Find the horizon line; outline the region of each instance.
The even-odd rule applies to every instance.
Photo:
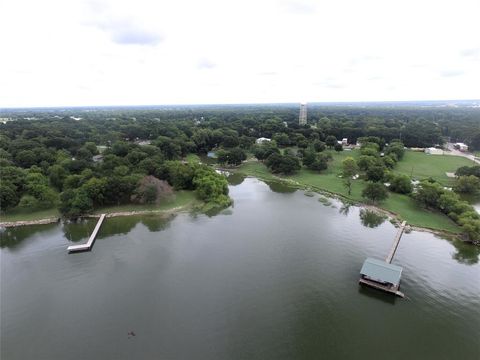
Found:
[[[480,98],[476,99],[440,99],[434,100],[430,99],[424,100],[379,100],[357,101],[318,101],[304,102],[300,101],[296,102],[257,102],[221,103],[181,103],[159,104],[148,104],[108,105],[69,105],[25,106],[12,106],[0,107],[0,112],[7,110],[32,109],[57,109],[102,108],[123,108],[146,107],[183,107],[206,106],[230,106],[253,105],[291,105],[304,103],[309,104],[392,104],[431,103],[454,102],[480,102]]]

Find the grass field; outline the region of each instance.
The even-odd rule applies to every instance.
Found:
[[[146,204],[142,205],[138,204],[128,204],[115,206],[111,206],[95,209],[94,214],[109,213],[119,212],[142,211],[166,211],[174,208],[181,207],[186,207],[195,205],[201,203],[196,197],[195,193],[192,191],[181,190],[175,192],[176,196],[174,200],[164,202],[159,205],[150,205]]]
[[[333,160],[330,164],[327,170],[319,174],[303,168],[297,174],[290,176],[276,176],[270,173],[264,164],[260,162],[247,162],[241,165],[238,172],[265,180],[283,180],[298,186],[310,188],[314,190],[326,191],[332,193],[338,194],[348,199],[358,202],[363,201],[361,192],[365,185],[364,180],[357,180],[353,182],[351,195],[349,195],[342,181],[338,176],[341,170],[341,163],[344,158],[351,156],[355,158],[359,156],[359,151],[345,151],[340,153],[332,152]],[[440,213],[427,211],[421,208],[408,196],[394,193],[390,193],[389,198],[378,206],[379,207],[394,213],[411,225],[439,230],[444,230],[457,233],[460,232],[460,228],[446,216]]]
[[[60,217],[60,212],[55,208],[50,209],[42,210],[30,212],[22,209],[13,209],[7,213],[0,215],[0,222],[28,221],[40,220],[43,219],[56,217]]]
[[[177,191],[175,199],[170,201],[166,201],[159,205],[144,205],[130,204],[115,206],[111,206],[95,209],[94,214],[119,212],[142,211],[166,211],[178,207],[192,207],[201,203],[196,197],[194,191]],[[0,222],[27,221],[38,220],[55,217],[60,217],[60,212],[56,209],[52,209],[30,212],[22,211],[14,209],[8,213],[0,215]]]
[[[405,174],[419,180],[431,177],[445,186],[451,186],[455,179],[447,177],[446,172],[455,172],[458,167],[465,166],[473,166],[472,161],[462,157],[446,155],[430,155],[420,152],[406,151],[404,158],[395,167],[394,172]]]

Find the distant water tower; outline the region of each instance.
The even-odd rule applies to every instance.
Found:
[[[299,123],[300,125],[304,125],[307,124],[307,110],[306,103],[301,103],[300,106]]]

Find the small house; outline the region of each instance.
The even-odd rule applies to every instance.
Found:
[[[342,138],[341,144],[345,146],[348,145],[348,138]]]
[[[95,162],[103,162],[103,155],[101,154],[97,155],[95,155],[92,157],[92,161]]]

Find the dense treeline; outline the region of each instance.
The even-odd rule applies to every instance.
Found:
[[[107,134],[110,130],[128,138],[155,138],[160,134],[151,131],[158,121],[184,121],[188,123],[195,119],[211,124],[213,129],[227,126],[245,135],[272,137],[276,133],[286,132],[292,142],[296,140],[290,136],[293,132],[306,130],[298,125],[298,106],[294,104],[278,104],[280,105],[194,106],[160,107],[154,108],[121,108],[65,109],[60,111],[55,109],[47,109],[7,111],[0,113],[2,117],[16,119],[62,119],[81,118],[85,120],[84,126],[88,128],[89,121],[95,120],[100,131],[97,138],[93,140],[97,143],[116,139],[115,134]],[[388,141],[398,138],[408,147],[424,147],[440,144],[446,139],[468,143],[476,149],[480,149],[480,109],[473,107],[448,107],[429,104],[423,106],[327,106],[319,104],[308,104],[308,123],[316,125],[319,132],[325,135],[332,135],[339,139],[346,137],[353,144],[359,137],[370,136],[377,136]],[[244,133],[251,127],[262,134]],[[281,130],[282,123],[287,122],[289,130]],[[259,122],[265,124],[261,127],[253,126]],[[112,124],[112,119],[117,120],[118,124]],[[272,122],[278,125],[272,127]]]
[[[74,217],[101,206],[127,203],[147,199],[154,200],[161,186],[156,181],[165,181],[175,189],[195,190],[200,198],[208,203],[226,207],[229,203],[227,181],[210,167],[184,161],[185,156],[190,153],[203,154],[215,149],[221,163],[237,165],[246,159],[247,152],[251,152],[275,173],[292,174],[303,166],[319,172],[327,168],[332,155],[324,149],[343,151],[338,141],[347,137],[349,143],[362,142],[361,155],[356,165],[365,175],[366,180],[375,183],[391,180],[395,192],[410,193],[405,179],[393,179],[388,173],[403,156],[403,145],[421,147],[443,143],[445,135],[467,136],[465,129],[470,126],[469,136],[472,140],[479,129],[478,112],[471,109],[420,109],[309,107],[309,125],[301,126],[297,124],[298,110],[296,106],[244,106],[240,107],[211,107],[148,109],[38,110],[3,112],[2,116],[13,120],[0,125],[1,209],[6,210],[16,207],[27,209],[40,209],[58,206],[65,216]],[[256,144],[256,138],[267,137],[273,141]]]

